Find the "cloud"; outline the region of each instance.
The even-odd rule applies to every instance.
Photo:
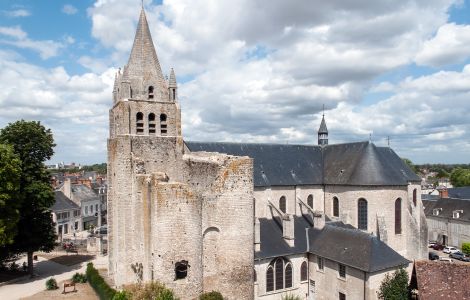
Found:
[[[32,50],[38,53],[42,59],[47,59],[58,55],[59,50],[65,46],[61,43],[50,40],[32,40],[28,37],[27,33],[22,30],[20,26],[14,26],[12,27],[0,27],[0,34],[8,38],[0,38],[0,44],[4,44],[13,46],[19,48]]]
[[[67,4],[63,6],[62,11],[64,13],[68,15],[73,15],[77,13],[78,11],[78,9],[72,5],[68,4]]]
[[[417,64],[422,65],[436,67],[440,67],[453,64],[461,63],[470,57],[470,25],[458,25],[454,23],[448,23],[440,27],[434,37],[425,42],[422,49],[417,54],[415,60]]]
[[[19,17],[26,17],[31,16],[31,12],[29,10],[23,9],[18,9],[14,10],[5,10],[1,12],[8,17],[16,18]]]

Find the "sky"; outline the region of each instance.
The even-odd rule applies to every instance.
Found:
[[[160,1],[143,0],[144,5],[159,59],[165,74],[174,68],[178,82],[178,95],[182,110],[183,132],[185,140],[306,144],[315,144],[324,106],[330,144],[371,140],[378,146],[390,146],[402,157],[410,158],[414,163],[470,163],[470,2],[461,0],[388,0],[376,1],[270,0],[182,0]],[[112,104],[112,89],[115,73],[127,63],[141,7],[141,0],[0,0],[0,128],[19,119],[38,120],[52,131],[57,145],[51,163],[59,162],[88,164],[106,162],[106,140],[108,136],[108,112]]]

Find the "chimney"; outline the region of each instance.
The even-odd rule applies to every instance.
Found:
[[[321,230],[324,228],[325,224],[325,215],[322,211],[320,212],[315,212],[314,217],[314,228]]]
[[[439,189],[439,194],[440,198],[446,198],[450,197],[448,195],[448,191],[446,187],[442,187],[444,188]]]
[[[260,239],[260,223],[258,218],[256,218],[255,223],[255,230],[254,234],[255,234],[254,240],[255,246],[255,252],[257,252],[261,250],[260,247],[261,246]]]
[[[295,239],[294,234],[294,219],[293,215],[289,214],[287,214],[282,217],[283,239],[287,242],[289,246],[293,247]]]
[[[72,195],[71,180],[70,178],[66,178],[64,182],[63,189],[63,191],[62,191],[67,198],[72,199]]]

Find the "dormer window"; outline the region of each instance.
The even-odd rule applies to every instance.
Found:
[[[460,218],[460,216],[463,212],[463,210],[457,210],[453,211],[453,218],[456,219]]]
[[[442,208],[437,208],[433,209],[433,216],[439,216],[440,212],[441,210],[442,212]]]
[[[154,97],[154,88],[153,86],[149,86],[148,89],[148,99],[153,99]]]

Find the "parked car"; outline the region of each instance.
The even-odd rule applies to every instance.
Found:
[[[428,256],[429,260],[437,260],[439,259],[439,255],[437,253],[433,252],[429,252]]]
[[[428,244],[428,248],[433,248],[434,245],[438,243],[435,241],[429,241]]]
[[[445,247],[441,244],[437,243],[431,246],[431,248],[435,250],[443,250],[444,248]]]
[[[443,250],[444,253],[449,253],[447,254],[453,253],[460,252],[460,250],[454,247],[450,246],[446,246]]]
[[[107,234],[107,225],[104,225],[100,227],[95,229],[94,232],[96,234]]]
[[[470,257],[465,256],[464,254],[459,251],[460,252],[450,253],[449,256],[451,258],[453,258],[461,261],[470,262]]]
[[[439,257],[439,261],[452,262],[452,259],[448,257]]]

